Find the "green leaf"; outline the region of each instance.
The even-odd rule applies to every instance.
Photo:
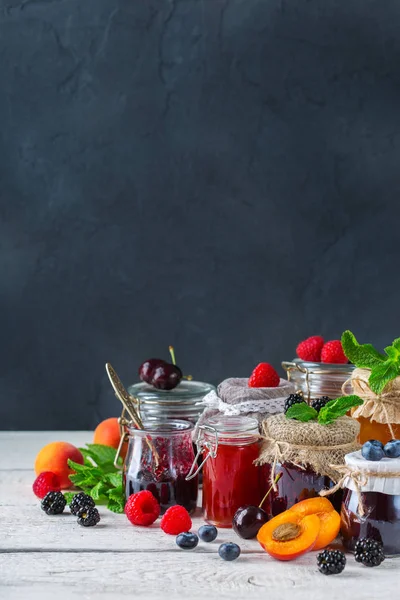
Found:
[[[392,360],[388,359],[386,362],[381,365],[374,367],[368,380],[369,386],[374,393],[379,395],[384,389],[389,382],[394,379],[399,375],[399,366]]]
[[[105,496],[108,490],[107,486],[103,481],[99,481],[91,490],[90,494],[93,499],[93,500],[97,501],[102,497],[100,496]]]
[[[369,369],[376,365],[378,365],[385,361],[386,357],[378,352],[371,344],[364,344],[360,345],[357,341],[353,333],[347,330],[342,335],[341,341],[345,355],[355,366],[362,368],[367,368]]]
[[[400,338],[396,338],[392,343],[392,346],[398,350],[400,353]]]
[[[76,494],[76,492],[64,492],[64,496],[66,500],[67,504],[70,504],[73,498]]]
[[[124,497],[124,491],[122,485],[121,486],[108,490],[107,494],[108,498],[116,500],[118,500]]]
[[[395,362],[398,361],[399,353],[399,352],[396,348],[392,346],[389,346],[385,348],[385,351],[388,356],[391,360]]]
[[[333,400],[329,401],[320,411],[318,415],[318,421],[320,424],[327,425],[333,422],[338,418],[345,415],[351,408],[362,405],[363,401],[359,396],[355,395],[350,395],[348,396],[343,396]]]
[[[115,458],[116,454],[116,450],[109,446],[97,444],[87,444],[87,449],[79,449],[85,451],[86,455],[93,459],[98,466],[102,467],[106,465],[113,465]]]
[[[107,504],[107,508],[111,511],[117,513],[123,513],[124,511],[125,501],[125,497],[122,495],[120,495],[119,498],[110,498]]]
[[[120,471],[116,472],[107,474],[104,476],[104,480],[106,481],[115,488],[121,486],[122,486],[122,473]]]
[[[315,409],[303,402],[292,405],[286,412],[286,417],[291,419],[295,419],[302,422],[307,422],[313,419],[317,419],[318,413]]]

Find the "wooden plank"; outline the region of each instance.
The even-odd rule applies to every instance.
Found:
[[[291,563],[282,563],[261,555],[243,555],[236,562],[228,563],[221,560],[216,553],[205,553],[200,550],[185,553],[178,549],[173,553],[160,554],[144,552],[140,553],[46,553],[6,554],[0,555],[0,565],[1,581],[0,596],[11,589],[25,591],[25,598],[32,598],[33,592],[50,593],[59,600],[68,599],[79,590],[83,598],[102,598],[108,594],[119,597],[178,599],[189,597],[193,600],[205,597],[219,599],[245,598],[251,600],[270,598],[284,600],[319,600],[323,599],[360,600],[375,598],[382,600],[392,600],[398,576],[398,567],[393,560],[388,560],[385,568],[367,569],[351,561],[343,575],[327,578],[318,572],[310,554]]]

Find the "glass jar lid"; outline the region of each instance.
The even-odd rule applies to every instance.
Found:
[[[217,432],[219,436],[226,438],[236,438],[245,435],[245,436],[259,433],[259,428],[257,419],[245,416],[235,416],[217,415],[206,420],[205,425]]]
[[[161,420],[143,421],[143,429],[138,429],[132,426],[128,428],[129,435],[142,436],[152,435],[154,437],[158,436],[165,437],[173,435],[178,435],[184,433],[190,433],[194,428],[194,424],[186,420],[171,419],[169,420]]]
[[[158,389],[153,386],[143,382],[140,382],[132,385],[127,389],[131,395],[142,401],[149,402],[153,401],[166,403],[171,402],[191,402],[200,398],[202,398],[211,391],[216,389],[212,384],[199,381],[193,381],[182,380],[178,386],[171,390],[164,390]]]

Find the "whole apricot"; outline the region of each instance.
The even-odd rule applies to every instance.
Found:
[[[94,432],[93,443],[98,444],[109,446],[117,449],[119,445],[120,441],[120,429],[118,421],[118,418],[114,417],[106,419],[99,423]],[[127,445],[128,444],[124,443],[121,451],[121,455],[124,460],[127,450]]]
[[[43,447],[39,452],[36,458],[34,467],[36,475],[46,471],[50,471],[56,474],[60,479],[60,485],[61,489],[71,488],[72,484],[68,477],[75,472],[68,466],[68,459],[83,465],[84,459],[79,449],[70,443],[57,441],[50,443]]]

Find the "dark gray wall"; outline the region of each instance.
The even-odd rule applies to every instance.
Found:
[[[109,360],[127,383],[135,380],[138,363],[150,356],[166,356],[168,344],[174,343],[183,369],[201,379],[216,382],[230,375],[247,376],[256,363],[292,358],[297,340],[317,332],[334,339],[348,326],[362,338],[383,345],[400,334],[399,313],[400,17],[399,0],[30,0],[0,0],[0,26],[1,342],[0,429],[88,428],[119,410],[104,375],[104,361]]]

